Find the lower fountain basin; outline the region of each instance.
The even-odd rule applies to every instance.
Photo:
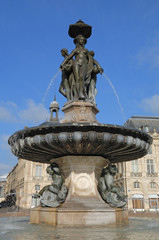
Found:
[[[49,163],[52,159],[65,156],[77,155],[84,156],[100,156],[105,158],[114,163],[132,160],[138,158],[143,157],[147,152],[151,143],[152,143],[152,138],[147,134],[139,130],[124,127],[116,125],[103,124],[95,123],[73,123],[69,124],[48,122],[36,127],[28,128],[15,132],[9,139],[8,141],[11,147],[13,154],[21,158],[37,162],[45,163]]]

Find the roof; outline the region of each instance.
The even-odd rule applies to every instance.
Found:
[[[133,128],[138,129],[144,130],[146,126],[147,128],[148,126],[149,131],[147,132],[154,132],[154,128],[155,130],[155,131],[159,133],[159,117],[145,116],[133,116],[130,118],[125,122],[124,126]]]
[[[59,105],[57,101],[52,101],[54,102],[51,102],[50,106],[50,110],[51,108],[55,108],[59,109]]]

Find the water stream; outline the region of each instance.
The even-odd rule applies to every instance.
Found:
[[[124,111],[124,110],[120,102],[119,96],[118,95],[116,91],[114,86],[109,78],[103,73],[102,75],[103,75],[105,79],[106,79],[113,90],[114,93],[117,99],[117,101],[119,105],[123,118],[124,122],[126,118],[125,116]],[[61,69],[59,69],[57,73],[53,76],[45,92],[44,96],[42,100],[42,103],[44,103],[45,99],[50,88],[56,79],[58,75],[61,71]],[[56,81],[55,84],[54,95],[56,95]]]
[[[56,79],[58,75],[61,71],[61,69],[59,69],[57,73],[52,77],[50,82],[45,92],[44,96],[42,100],[42,103],[44,103],[45,99],[50,88]],[[55,92],[54,93],[55,96],[56,94],[56,92]],[[56,90],[55,88],[55,91],[56,91]],[[56,88],[56,85],[55,87]]]
[[[115,95],[117,99],[117,101],[121,110],[121,111],[123,118],[124,122],[126,120],[125,113],[124,115],[124,110],[120,102],[119,97],[116,91],[114,86],[109,78],[103,73],[102,74],[108,82],[113,90]]]

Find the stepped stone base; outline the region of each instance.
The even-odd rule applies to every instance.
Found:
[[[36,207],[31,210],[30,223],[45,224],[59,227],[62,226],[96,226],[117,225],[126,224],[128,221],[128,213],[127,209],[112,208],[101,200],[94,197],[90,198],[84,197],[80,198],[76,196],[71,199],[67,202],[62,205],[58,208]]]

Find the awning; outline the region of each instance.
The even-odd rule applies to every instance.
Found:
[[[143,198],[143,195],[141,194],[134,194],[133,193],[132,198]]]
[[[148,195],[148,198],[159,198],[159,195],[155,194],[152,194]]]

